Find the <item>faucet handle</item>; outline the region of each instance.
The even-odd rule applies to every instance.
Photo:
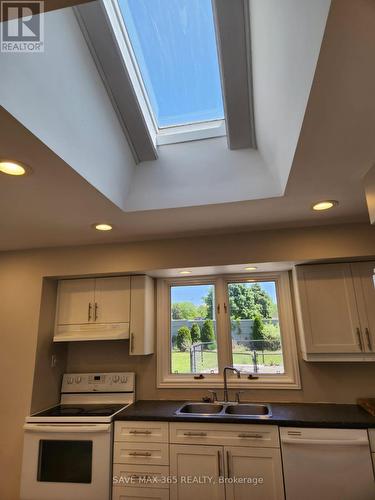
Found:
[[[241,403],[240,399],[240,395],[246,391],[241,390],[239,391],[237,391],[236,394],[236,401],[237,403]]]
[[[259,379],[259,376],[255,375],[252,373],[250,373],[247,378],[250,380],[255,380]]]
[[[207,391],[211,394],[211,398],[210,398],[213,403],[217,402],[218,400],[217,393],[218,392],[213,390],[209,390]]]

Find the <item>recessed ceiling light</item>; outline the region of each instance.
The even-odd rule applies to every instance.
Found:
[[[109,231],[113,229],[113,226],[109,224],[105,223],[94,224],[95,229],[99,231]]]
[[[256,282],[256,280],[254,279],[249,279],[245,281],[249,282]]]
[[[327,210],[334,207],[334,206],[338,205],[338,201],[334,200],[324,200],[314,204],[312,207],[313,210],[318,211],[322,211]]]
[[[179,274],[184,275],[192,274],[192,271],[184,270],[185,271],[180,271]]]
[[[250,267],[245,267],[244,270],[249,271],[253,271],[257,269],[257,267],[253,266],[248,266]]]
[[[0,172],[8,175],[17,176],[22,176],[28,173],[30,173],[31,169],[22,164],[18,162],[3,160],[1,161],[0,162]]]

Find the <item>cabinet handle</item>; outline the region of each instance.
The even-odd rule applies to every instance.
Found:
[[[94,320],[96,321],[98,318],[98,304],[99,303],[95,302],[94,315]]]
[[[242,433],[238,434],[239,439],[240,438],[244,438],[259,439],[263,437],[263,435],[259,434],[251,434]]]
[[[227,313],[227,306],[225,302],[224,304],[224,311],[226,315]]]
[[[371,352],[372,350],[372,345],[369,329],[367,328],[366,327],[365,332],[367,339],[368,347]]]
[[[231,465],[230,467],[231,459],[231,455],[229,451],[227,450],[226,454],[227,462],[227,477],[230,478],[231,476]]]
[[[135,452],[129,452],[129,455],[132,456],[148,457],[152,456],[152,453],[150,452],[141,452],[143,453]]]
[[[133,353],[134,349],[134,333],[131,333],[130,338],[130,352]]]
[[[193,437],[203,437],[207,436],[207,433],[205,432],[186,432],[185,431],[184,436]]]
[[[88,305],[88,321],[92,321],[91,320],[92,304],[90,302]]]
[[[220,314],[220,302],[217,306],[217,314]]]
[[[131,430],[130,429],[129,434],[131,434],[140,435],[138,434],[147,435],[152,434],[152,431],[148,430],[143,431],[135,430]]]
[[[218,476],[221,477],[222,475],[222,467],[221,463],[222,465],[221,451],[219,450],[217,451],[218,465]]]
[[[362,341],[361,332],[359,328],[356,329],[358,339],[358,343],[361,351],[363,351],[363,346]]]

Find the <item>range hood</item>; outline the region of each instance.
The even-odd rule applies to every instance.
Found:
[[[130,328],[129,323],[113,323],[109,324],[91,323],[92,324],[72,325],[60,325],[56,326],[55,333],[53,340],[55,342],[88,341],[97,340],[112,340],[129,339],[129,332]]]

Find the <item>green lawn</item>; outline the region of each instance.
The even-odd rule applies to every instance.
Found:
[[[189,352],[172,351],[172,373],[191,373],[190,360],[190,356]],[[203,362],[199,367],[198,372],[208,369],[214,369],[217,365],[217,352],[203,352]],[[278,365],[282,365],[282,358],[281,354],[265,351],[264,362],[261,354],[258,355],[258,364],[272,365],[270,364]],[[248,354],[242,353],[233,353],[233,364],[252,364],[252,357]]]

